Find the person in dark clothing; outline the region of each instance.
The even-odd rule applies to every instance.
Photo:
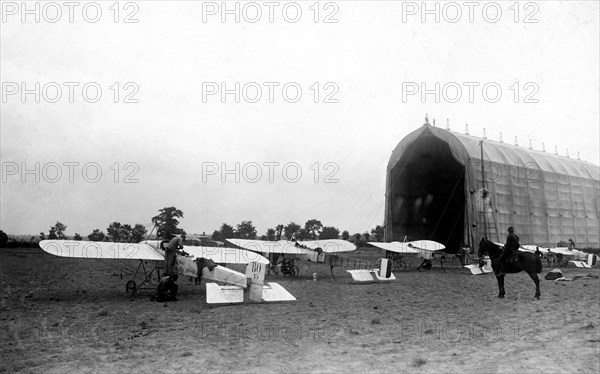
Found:
[[[159,282],[157,286],[157,293],[156,300],[160,302],[173,301],[177,301],[176,297],[178,289],[178,285],[176,283],[178,277],[177,273],[173,275],[169,275],[162,278]],[[152,299],[154,300],[154,296]]]
[[[506,275],[507,263],[510,258],[518,249],[520,247],[519,238],[514,232],[514,228],[509,226],[508,230],[508,234],[506,242],[504,249],[501,255],[499,260],[500,264],[500,269],[499,267],[498,275]]]
[[[539,249],[539,247],[536,247],[536,249],[535,254],[541,259],[543,258],[543,254],[542,253]]]
[[[422,263],[420,265],[417,269],[417,271],[420,271],[421,269],[426,270],[426,271],[431,269],[432,267],[432,261],[428,259],[423,259]]]
[[[175,274],[176,253],[178,249],[183,249],[183,243],[186,237],[185,234],[180,236],[174,235],[169,241],[164,244],[165,257],[163,270],[165,275]]]
[[[212,259],[201,258],[196,258],[195,262],[197,266],[197,276],[195,279],[195,284],[197,285],[201,284],[202,273],[204,267],[207,267],[209,271],[211,271],[218,265],[211,260]]]

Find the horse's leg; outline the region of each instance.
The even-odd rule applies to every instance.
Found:
[[[528,273],[530,277],[534,282],[536,286],[536,290],[535,297],[537,299],[541,298],[540,297],[539,278],[537,274],[535,271],[533,272],[528,272]]]
[[[504,298],[505,293],[504,290],[504,275],[498,275],[496,276],[499,290],[498,298]]]
[[[504,299],[504,275],[499,275],[495,277],[498,282],[498,292],[499,290],[498,296],[499,298]]]

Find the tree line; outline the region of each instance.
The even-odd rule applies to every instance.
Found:
[[[256,228],[251,221],[243,221],[235,226],[223,223],[219,230],[214,231],[211,238],[216,241],[224,241],[229,238],[258,239],[271,241],[285,239],[289,240],[293,239],[297,240],[336,239],[340,238],[361,245],[368,241],[383,241],[383,226],[378,225],[370,232],[350,234],[346,229],[342,232],[336,227],[323,225],[322,221],[315,219],[310,219],[302,226],[292,221],[286,225],[280,224],[268,229],[264,235],[258,236]],[[94,229],[85,238],[77,232],[73,237],[74,240],[80,240],[137,243],[145,239],[148,231],[144,225],[139,223],[133,224],[123,224],[114,220],[106,229],[106,233],[99,228]],[[166,207],[159,210],[159,214],[151,218],[156,230],[155,235],[160,238],[168,238],[174,235],[187,233],[182,229],[178,228],[180,218],[183,218],[183,212],[175,207]],[[58,221],[50,227],[48,233],[40,232],[39,236],[40,240],[53,239],[63,240],[68,239],[66,225]],[[5,247],[9,242],[8,235],[0,230],[0,246]],[[29,239],[29,244],[35,243],[35,235]],[[19,244],[28,244],[22,239]]]
[[[211,237],[213,240],[220,241],[231,238],[252,239],[258,239],[272,241],[284,239],[293,240],[340,239],[340,230],[332,226],[324,226],[321,221],[314,219],[310,219],[302,226],[292,221],[286,225],[279,224],[272,228],[267,229],[266,234],[258,237],[257,232],[251,221],[244,221],[235,227],[224,222],[220,229],[214,231]],[[341,239],[363,244],[368,241],[383,241],[384,233],[384,227],[378,224],[371,232],[357,233],[351,236],[346,229],[341,234]]]

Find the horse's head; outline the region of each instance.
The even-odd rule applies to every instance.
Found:
[[[502,252],[500,247],[499,247],[494,243],[488,240],[484,237],[485,238],[482,238],[479,244],[478,257],[481,257],[480,258],[486,253],[492,258],[496,257],[497,256]]]

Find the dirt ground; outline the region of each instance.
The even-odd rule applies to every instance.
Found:
[[[212,372],[295,373],[314,372],[515,373],[600,373],[600,279],[591,279],[568,282],[541,281],[541,301],[534,300],[534,284],[525,273],[506,276],[507,299],[497,299],[496,281],[492,275],[473,276],[455,263],[446,263],[444,273],[437,264],[430,272],[396,271],[397,282],[369,285],[351,284],[351,276],[341,268],[334,269],[335,282],[325,264],[303,263],[298,277],[268,276],[267,281],[278,282],[297,298],[296,302],[215,306],[206,305],[204,284],[198,287],[187,279],[180,279],[179,301],[171,303],[150,302],[148,290],[133,297],[126,294],[117,269],[108,262],[57,258],[36,249],[1,249],[0,350],[0,372],[34,372],[53,373],[76,372]],[[591,269],[563,268],[565,276],[600,272],[597,266]],[[377,258],[381,253],[375,251],[356,256]],[[312,272],[318,273],[316,282],[312,280]]]

